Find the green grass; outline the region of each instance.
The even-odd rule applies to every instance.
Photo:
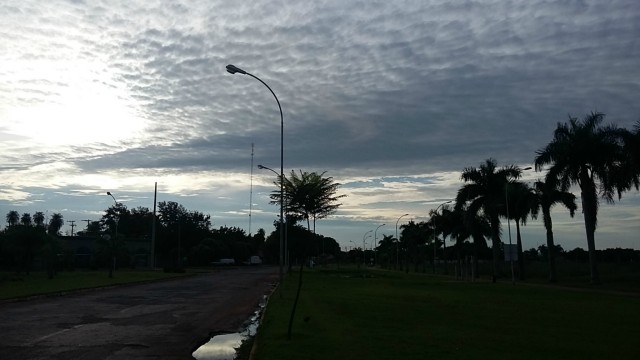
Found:
[[[65,293],[71,291],[116,285],[131,283],[150,281],[188,275],[186,274],[165,273],[160,271],[119,270],[115,272],[113,278],[108,278],[108,274],[106,270],[101,271],[82,271],[60,272],[52,279],[48,279],[46,272],[33,272],[29,275],[6,272],[0,272],[0,300],[14,299],[40,295]]]
[[[636,358],[640,297],[533,286],[513,285],[509,283],[459,282],[440,277],[384,271],[369,271],[366,278],[357,270],[311,270],[304,273],[303,286],[291,340],[286,340],[288,320],[297,284],[297,274],[288,276],[283,287],[283,298],[276,292],[271,298],[257,337],[256,360],[295,359],[473,359],[488,358],[539,359],[544,358],[563,359]]]

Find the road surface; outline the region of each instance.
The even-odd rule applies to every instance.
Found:
[[[142,285],[118,287],[52,298],[45,298],[22,302],[0,304],[0,359],[71,359],[75,360],[114,359],[189,359],[192,352],[214,335],[229,332],[236,332],[255,310],[263,295],[269,294],[277,280],[277,267],[256,266],[228,269],[192,277]]]

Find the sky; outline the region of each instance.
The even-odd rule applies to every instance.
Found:
[[[505,1],[369,1],[345,0],[285,1],[62,1],[8,0],[0,3],[0,223],[3,228],[8,211],[62,213],[65,223],[62,232],[71,232],[70,221],[75,220],[75,231],[84,229],[87,220],[98,220],[113,201],[108,191],[129,208],[153,206],[154,184],[158,187],[157,201],[175,201],[190,209],[211,215],[213,226],[236,226],[254,234],[260,227],[271,233],[279,208],[268,203],[276,175],[256,167],[260,164],[280,171],[280,114],[274,97],[264,85],[247,75],[226,73],[225,66],[232,63],[265,81],[277,96],[284,116],[284,171],[323,171],[341,185],[339,193],[346,195],[337,213],[316,223],[317,233],[335,238],[344,248],[367,246],[409,221],[428,221],[428,211],[455,197],[463,168],[478,166],[490,157],[501,165],[532,166],[537,151],[551,141],[556,124],[597,111],[606,113],[605,122],[631,129],[640,116],[640,4],[637,0]],[[631,247],[640,249],[640,195],[634,188],[613,204],[600,204],[596,248]],[[572,219],[561,206],[552,210],[556,242],[568,250],[586,246],[584,223],[580,207]],[[525,249],[546,243],[542,220],[529,220],[521,232]],[[529,184],[545,175],[530,169],[521,179]]]

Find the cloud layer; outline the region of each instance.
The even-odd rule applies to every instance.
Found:
[[[285,168],[326,171],[340,181],[349,195],[336,220],[334,236],[348,238],[409,211],[423,217],[440,200],[453,197],[460,184],[455,173],[493,156],[502,164],[531,164],[536,151],[549,141],[557,123],[596,110],[608,113],[608,120],[629,128],[640,116],[640,67],[640,8],[635,1],[458,1],[326,1],[257,1],[239,4],[217,1],[129,2],[64,2],[10,1],[0,5],[0,165],[4,180],[0,213],[22,205],[26,211],[77,208],[78,213],[108,207],[108,201],[94,200],[108,188],[128,195],[148,191],[157,180],[168,195],[192,208],[220,215],[218,223],[246,227],[250,179],[251,143],[255,144],[255,163],[279,168],[280,116],[275,99],[264,86],[248,76],[226,74],[225,67],[230,62],[263,79],[277,95],[284,113]],[[254,173],[258,194],[256,211],[265,211],[262,226],[269,227],[275,211],[265,200],[270,188],[269,174]],[[50,196],[59,189],[64,194],[81,190],[81,196]],[[351,220],[352,233],[336,222]],[[196,203],[190,195],[197,193],[209,201]],[[636,206],[627,210],[637,216]]]

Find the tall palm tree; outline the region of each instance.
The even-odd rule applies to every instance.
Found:
[[[624,131],[623,135],[624,151],[626,157],[624,165],[622,168],[624,178],[627,183],[627,188],[635,187],[638,191],[640,188],[640,120],[636,122],[632,131]]]
[[[525,280],[525,268],[520,225],[526,225],[527,219],[532,212],[534,202],[532,189],[525,183],[518,181],[511,181],[507,184],[506,191],[508,214],[509,218],[514,221],[516,227],[516,231],[518,259],[518,266],[519,270],[518,275],[520,280]]]
[[[532,215],[533,218],[537,218],[540,209],[543,215],[543,221],[546,231],[546,236],[548,253],[549,277],[549,282],[557,282],[557,277],[555,259],[556,245],[555,247],[552,227],[551,208],[556,204],[563,204],[569,211],[572,218],[577,208],[575,195],[566,191],[559,190],[557,184],[552,178],[547,181],[538,181],[534,183],[534,205]]]
[[[507,182],[519,178],[521,174],[522,170],[516,166],[511,165],[498,169],[496,161],[492,158],[488,159],[477,168],[465,168],[462,173],[461,179],[467,183],[458,191],[456,199],[456,206],[462,206],[468,202],[469,211],[476,213],[481,210],[488,217],[491,226],[492,248],[492,281],[495,283],[499,272],[499,259],[501,243],[500,236],[500,216],[501,210],[504,206],[504,190]]]
[[[18,212],[19,211],[12,210],[8,212],[6,216],[6,221],[8,225],[9,226],[13,226],[18,224],[19,222],[20,216]]]
[[[30,213],[23,213],[20,220],[20,223],[25,226],[32,226],[32,218]]]
[[[48,233],[51,235],[58,235],[59,232],[61,228],[64,223],[63,216],[59,213],[54,213],[51,218],[49,222]]]
[[[35,212],[33,216],[33,222],[37,228],[44,228],[45,224],[45,216],[43,212],[39,211],[37,212]]]
[[[602,126],[605,114],[593,112],[584,117],[582,121],[575,118],[570,117],[568,123],[558,123],[552,142],[536,152],[535,167],[537,171],[542,170],[549,164],[547,178],[558,182],[561,191],[568,191],[571,185],[577,184],[580,188],[589,256],[591,282],[596,284],[600,281],[598,272],[595,245],[595,232],[597,224],[597,216],[599,204],[599,195],[608,202],[613,202],[615,192],[620,197],[622,191],[628,189],[629,182],[624,182],[622,166],[625,162],[626,158],[623,151],[623,130],[613,125]]]

